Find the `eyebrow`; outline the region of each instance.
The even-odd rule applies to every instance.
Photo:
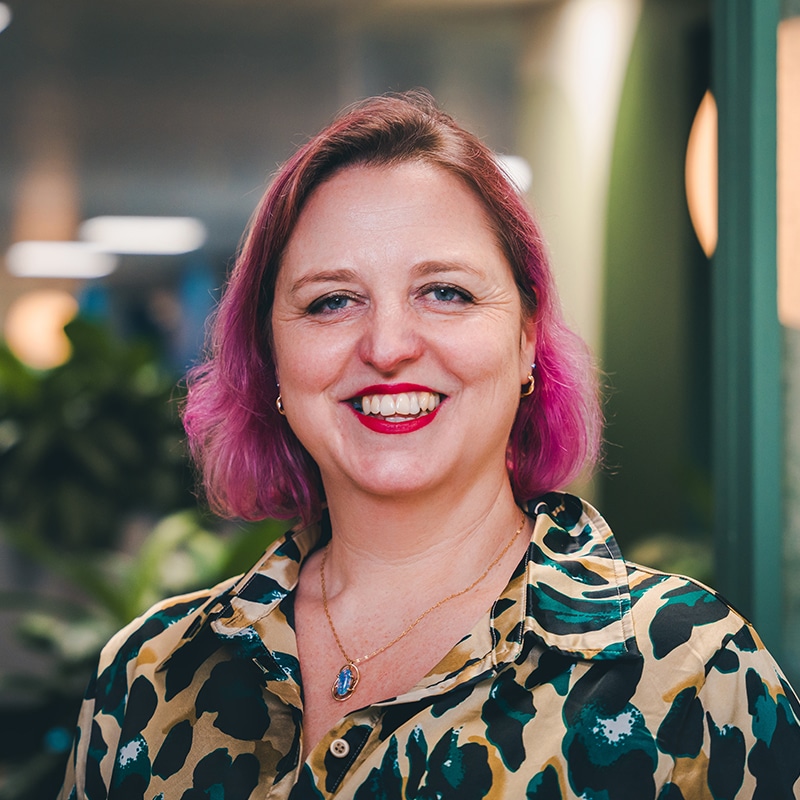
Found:
[[[289,294],[293,295],[307,285],[321,283],[350,282],[355,282],[357,278],[356,272],[349,269],[340,269],[336,270],[326,270],[319,272],[315,272],[301,277],[290,286]]]
[[[349,269],[331,269],[304,275],[297,279],[290,287],[289,294],[294,295],[308,285],[331,283],[358,282],[359,278],[356,271]],[[414,265],[412,272],[416,275],[422,277],[456,271],[463,271],[482,278],[485,274],[480,270],[470,265],[460,261],[431,260],[420,262]]]
[[[469,264],[459,261],[451,261],[434,260],[421,262],[415,265],[414,272],[421,276],[425,276],[457,271],[467,272],[479,277],[483,277],[484,273],[479,269]]]

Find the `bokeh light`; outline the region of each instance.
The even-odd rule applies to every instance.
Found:
[[[688,208],[696,235],[706,256],[710,259],[715,252],[718,237],[718,118],[716,102],[711,92],[707,90],[698,108],[691,129],[687,147],[685,165],[685,183]]]
[[[78,313],[78,302],[69,292],[53,289],[42,289],[24,293],[11,305],[5,318],[4,333],[8,348],[20,361],[36,369],[49,369],[67,362],[71,355],[71,346],[63,328]]]

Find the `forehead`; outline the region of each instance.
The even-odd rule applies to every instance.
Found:
[[[410,251],[435,246],[466,250],[476,248],[498,255],[500,247],[489,216],[481,199],[460,177],[427,162],[415,161],[392,166],[350,166],[336,173],[313,191],[302,210],[284,253],[284,263],[309,252],[333,247],[404,246]]]

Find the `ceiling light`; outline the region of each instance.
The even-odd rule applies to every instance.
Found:
[[[54,278],[72,278],[83,279],[103,277],[113,272],[117,265],[118,258],[87,243],[68,241],[22,241],[9,246],[6,256],[6,264],[9,272],[17,277]]]
[[[80,238],[108,252],[126,254],[176,255],[196,251],[206,242],[207,232],[203,223],[194,218],[184,217],[100,216],[89,219],[82,223],[79,229]]]
[[[530,188],[532,184],[532,171],[530,165],[526,159],[520,156],[510,155],[496,155],[495,158],[502,170],[510,180],[519,193],[524,195]]]
[[[12,14],[11,10],[7,4],[0,2],[0,31],[4,30],[10,23],[12,19]]]

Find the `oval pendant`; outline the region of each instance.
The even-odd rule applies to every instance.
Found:
[[[346,663],[340,670],[332,686],[331,691],[333,698],[338,701],[343,701],[350,697],[355,690],[359,680],[360,675],[357,667],[354,663]]]

